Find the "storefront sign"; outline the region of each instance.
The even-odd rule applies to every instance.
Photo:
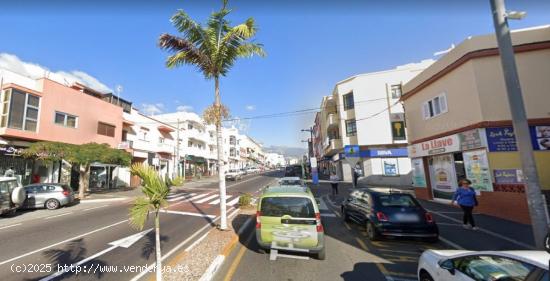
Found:
[[[531,138],[533,143],[533,146],[535,150],[546,150],[550,151],[550,125],[548,126],[534,126],[530,127]]]
[[[523,183],[523,174],[521,170],[517,169],[495,169],[494,172],[495,183],[500,184],[519,184]]]
[[[457,183],[455,167],[452,153],[443,155],[433,156],[430,160],[430,168],[432,183],[432,189],[434,198],[444,199],[451,200],[454,193],[457,187]]]
[[[360,156],[363,157],[372,157],[370,158],[377,157],[406,157],[408,156],[408,152],[406,148],[398,148],[396,149],[374,149],[362,151],[360,152]]]
[[[406,140],[405,129],[405,122],[403,121],[393,121],[391,122],[392,134],[393,140]]]
[[[344,148],[344,154],[346,158],[353,157],[360,157],[360,149],[359,145],[346,145]]]
[[[484,135],[482,131],[482,129],[476,129],[467,131],[457,134],[459,135],[461,150],[466,151],[464,150],[469,150],[483,147],[487,146],[485,144]]]
[[[21,149],[18,149],[11,146],[7,147],[0,147],[0,152],[4,154],[11,155],[20,155],[22,151]]]
[[[413,186],[416,187],[423,187],[423,188],[427,187],[426,183],[426,179],[425,175],[423,162],[422,158],[416,158],[411,160],[412,166],[412,172]]]
[[[517,151],[516,141],[514,132],[512,127],[502,127],[498,128],[486,128],[486,133],[489,151],[493,152],[512,151]]]
[[[485,150],[475,150],[471,151],[463,152],[464,166],[467,178],[472,181],[472,186],[475,190],[482,191],[493,191],[493,189],[487,154]]]
[[[389,158],[387,159],[382,159],[383,171],[385,176],[397,176],[398,174],[398,164],[397,159],[393,158]]]
[[[460,151],[460,140],[457,134],[453,135],[428,141],[416,144],[410,145],[408,148],[408,152],[409,157],[414,158],[423,156],[440,154],[458,151]]]

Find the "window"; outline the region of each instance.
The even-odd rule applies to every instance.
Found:
[[[349,136],[355,136],[356,134],[356,120],[354,119],[350,119],[352,120],[346,120],[346,124],[345,122],[346,128],[346,135]]]
[[[396,84],[398,85],[392,85],[391,88],[391,95],[393,99],[399,99],[401,97],[402,93],[402,85],[400,84]]]
[[[232,145],[236,145],[236,137],[234,136],[230,136],[229,141],[231,146]]]
[[[287,215],[296,218],[315,218],[315,211],[311,199],[303,197],[266,197],[262,199],[261,206],[261,212],[262,216],[275,217],[281,217]]]
[[[10,102],[7,124],[9,128],[30,131],[36,131],[37,127],[39,106],[39,97],[13,89],[12,88],[10,96],[6,95],[5,94],[4,99],[10,98],[9,104]],[[4,110],[6,110],[7,104],[4,104]],[[2,120],[2,124],[6,121]]]
[[[77,126],[77,117],[65,113],[59,112],[57,112],[56,111],[54,120],[55,124],[56,124],[67,127],[76,128]]]
[[[165,143],[165,138],[163,137],[159,137],[159,143]]]
[[[112,137],[116,136],[115,135],[115,129],[116,127],[112,125],[106,123],[98,122],[98,126],[97,133],[101,135]]]
[[[423,104],[423,108],[422,110],[424,119],[429,119],[440,115],[447,112],[448,111],[446,98],[446,94],[444,93],[428,101]]]
[[[192,141],[188,141],[188,147],[192,147],[193,146],[193,142]]]
[[[347,94],[343,96],[343,98],[344,110],[349,110],[354,108],[354,101],[353,92],[348,94]]]
[[[526,280],[530,273],[536,269],[535,266],[525,263],[504,257],[496,256],[469,256],[457,259],[453,262],[457,270],[477,281],[488,280]]]
[[[192,123],[188,123],[188,128],[189,130],[193,129],[193,124]]]
[[[140,140],[147,141],[148,141],[148,137],[149,129],[144,127],[141,127],[140,130],[139,134]]]
[[[230,155],[231,157],[235,157],[236,156],[236,152],[235,148],[230,148]]]

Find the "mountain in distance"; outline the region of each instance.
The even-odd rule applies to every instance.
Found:
[[[296,147],[278,146],[273,145],[271,146],[267,146],[262,149],[266,152],[277,153],[284,155],[286,157],[300,157],[307,153],[307,149],[303,148]]]

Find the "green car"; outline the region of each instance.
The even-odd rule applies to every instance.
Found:
[[[318,260],[325,260],[324,228],[322,224],[319,210],[314,197],[309,188],[301,186],[273,186],[265,188],[258,202],[259,202],[256,217],[256,238],[258,243],[261,248],[314,254]]]

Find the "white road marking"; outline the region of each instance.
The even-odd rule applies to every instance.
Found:
[[[204,235],[199,238],[184,250],[184,251],[189,252],[193,248],[199,243],[206,238],[209,233],[210,232],[206,232]]]
[[[218,204],[220,203],[220,199],[217,199],[213,201],[208,204]],[[231,195],[226,195],[226,205],[227,203],[227,199],[233,196]]]
[[[174,214],[185,215],[192,216],[203,217],[214,218],[217,216],[213,215],[209,215],[198,213],[186,212],[178,211],[166,210],[162,210],[159,212],[166,213]]]
[[[129,199],[132,199],[130,198],[108,198],[104,199],[88,199],[80,200],[80,203],[93,203],[104,202],[121,201]]]
[[[188,201],[193,201],[201,198],[211,194],[212,193],[203,193],[205,194],[200,194],[196,196],[189,198]]]
[[[324,198],[320,198],[320,204],[319,209],[322,210],[329,210],[328,206],[327,206]]]
[[[182,195],[180,195],[169,199],[166,201],[170,202],[182,200],[189,199],[189,197],[195,196],[197,194],[195,193],[187,193]]]
[[[227,202],[227,205],[232,206],[238,203],[239,199],[239,197],[236,197],[236,198],[229,202]]]
[[[124,223],[128,221],[128,219],[122,221],[120,221],[116,223],[99,228],[89,232],[72,237],[56,243],[41,248],[15,257],[4,261],[0,262],[0,266],[5,264],[19,259],[28,256],[42,251],[62,244],[68,242],[72,240],[78,239],[97,232],[102,231],[111,227]]]
[[[321,213],[321,217],[336,217],[336,215],[332,213]]]
[[[65,213],[57,215],[47,217],[44,219],[50,219],[63,216],[68,215],[74,213],[72,212],[69,212]]]
[[[199,203],[204,203],[215,198],[219,196],[218,194],[215,194],[210,196],[197,201],[193,201],[193,202],[197,203],[201,204]]]
[[[440,235],[439,237],[439,241],[440,240],[443,242],[456,249],[463,250],[464,250],[464,248],[457,244],[445,238]]]
[[[91,210],[105,207],[110,206],[108,204],[106,205],[104,205],[91,208],[85,209],[82,211],[87,211]]]
[[[7,225],[9,226],[0,227],[0,230],[3,229],[14,227],[23,224],[21,223],[16,223],[18,224]]]

